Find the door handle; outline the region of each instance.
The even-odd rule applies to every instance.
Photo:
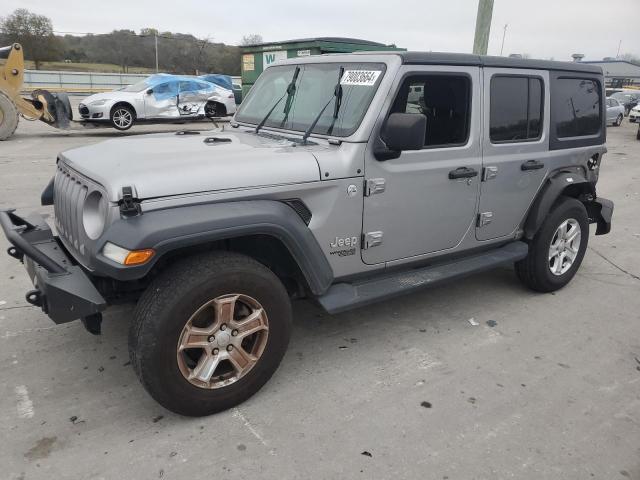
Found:
[[[541,162],[536,160],[530,160],[521,164],[521,170],[523,171],[536,170],[544,168],[544,163]]]
[[[470,178],[478,176],[478,171],[472,168],[466,167],[460,167],[449,172],[448,177],[450,179],[455,179]]]

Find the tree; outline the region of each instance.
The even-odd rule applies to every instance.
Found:
[[[240,45],[244,46],[251,45],[259,44],[263,43],[263,37],[259,34],[251,34],[247,35],[244,35],[241,40]]]
[[[21,43],[24,49],[25,58],[35,61],[35,68],[39,69],[42,61],[58,59],[61,52],[61,46],[60,41],[53,33],[53,26],[51,21],[48,17],[36,14],[24,9],[17,9],[13,13],[6,17],[0,19],[0,32],[6,41],[13,43],[17,42]]]
[[[626,53],[620,56],[620,60],[623,60],[640,65],[640,57],[636,55],[630,53]]]

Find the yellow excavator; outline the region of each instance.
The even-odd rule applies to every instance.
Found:
[[[31,92],[31,98],[26,98],[21,95],[24,78],[24,57],[23,50],[20,44],[16,43],[7,47],[0,48],[0,59],[6,59],[5,65],[0,65],[0,141],[5,140],[12,136],[17,127],[20,116],[28,120],[40,120],[56,128],[68,128],[73,118],[72,111],[68,96],[63,93],[54,93],[40,89]]]

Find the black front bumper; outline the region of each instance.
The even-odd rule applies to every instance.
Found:
[[[42,217],[38,215],[25,218],[20,217],[11,210],[0,211],[0,224],[6,237],[12,245],[8,250],[9,255],[23,263],[36,289],[27,292],[26,299],[29,303],[40,307],[54,322],[60,324],[97,315],[107,307],[106,301],[93,284],[83,269],[76,265]]]

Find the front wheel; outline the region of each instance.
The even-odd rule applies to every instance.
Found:
[[[135,119],[135,113],[130,107],[123,105],[117,105],[111,110],[110,117],[110,122],[113,128],[118,130],[123,131],[127,130],[133,126]]]
[[[209,415],[232,407],[244,401],[259,390],[275,372],[286,350],[290,336],[292,319],[290,300],[286,290],[277,277],[265,266],[246,256],[227,252],[218,252],[204,256],[192,257],[164,271],[148,288],[139,301],[129,335],[129,349],[132,363],[141,382],[154,399],[166,408],[176,413],[191,416]]]
[[[528,257],[516,263],[516,272],[520,280],[531,289],[541,292],[550,292],[560,289],[568,283],[576,273],[583,259],[587,247],[589,232],[589,224],[586,209],[581,202],[573,198],[561,197],[552,210],[530,243]]]
[[[0,141],[7,139],[13,135],[19,123],[19,113],[17,107],[9,97],[0,92]]]

